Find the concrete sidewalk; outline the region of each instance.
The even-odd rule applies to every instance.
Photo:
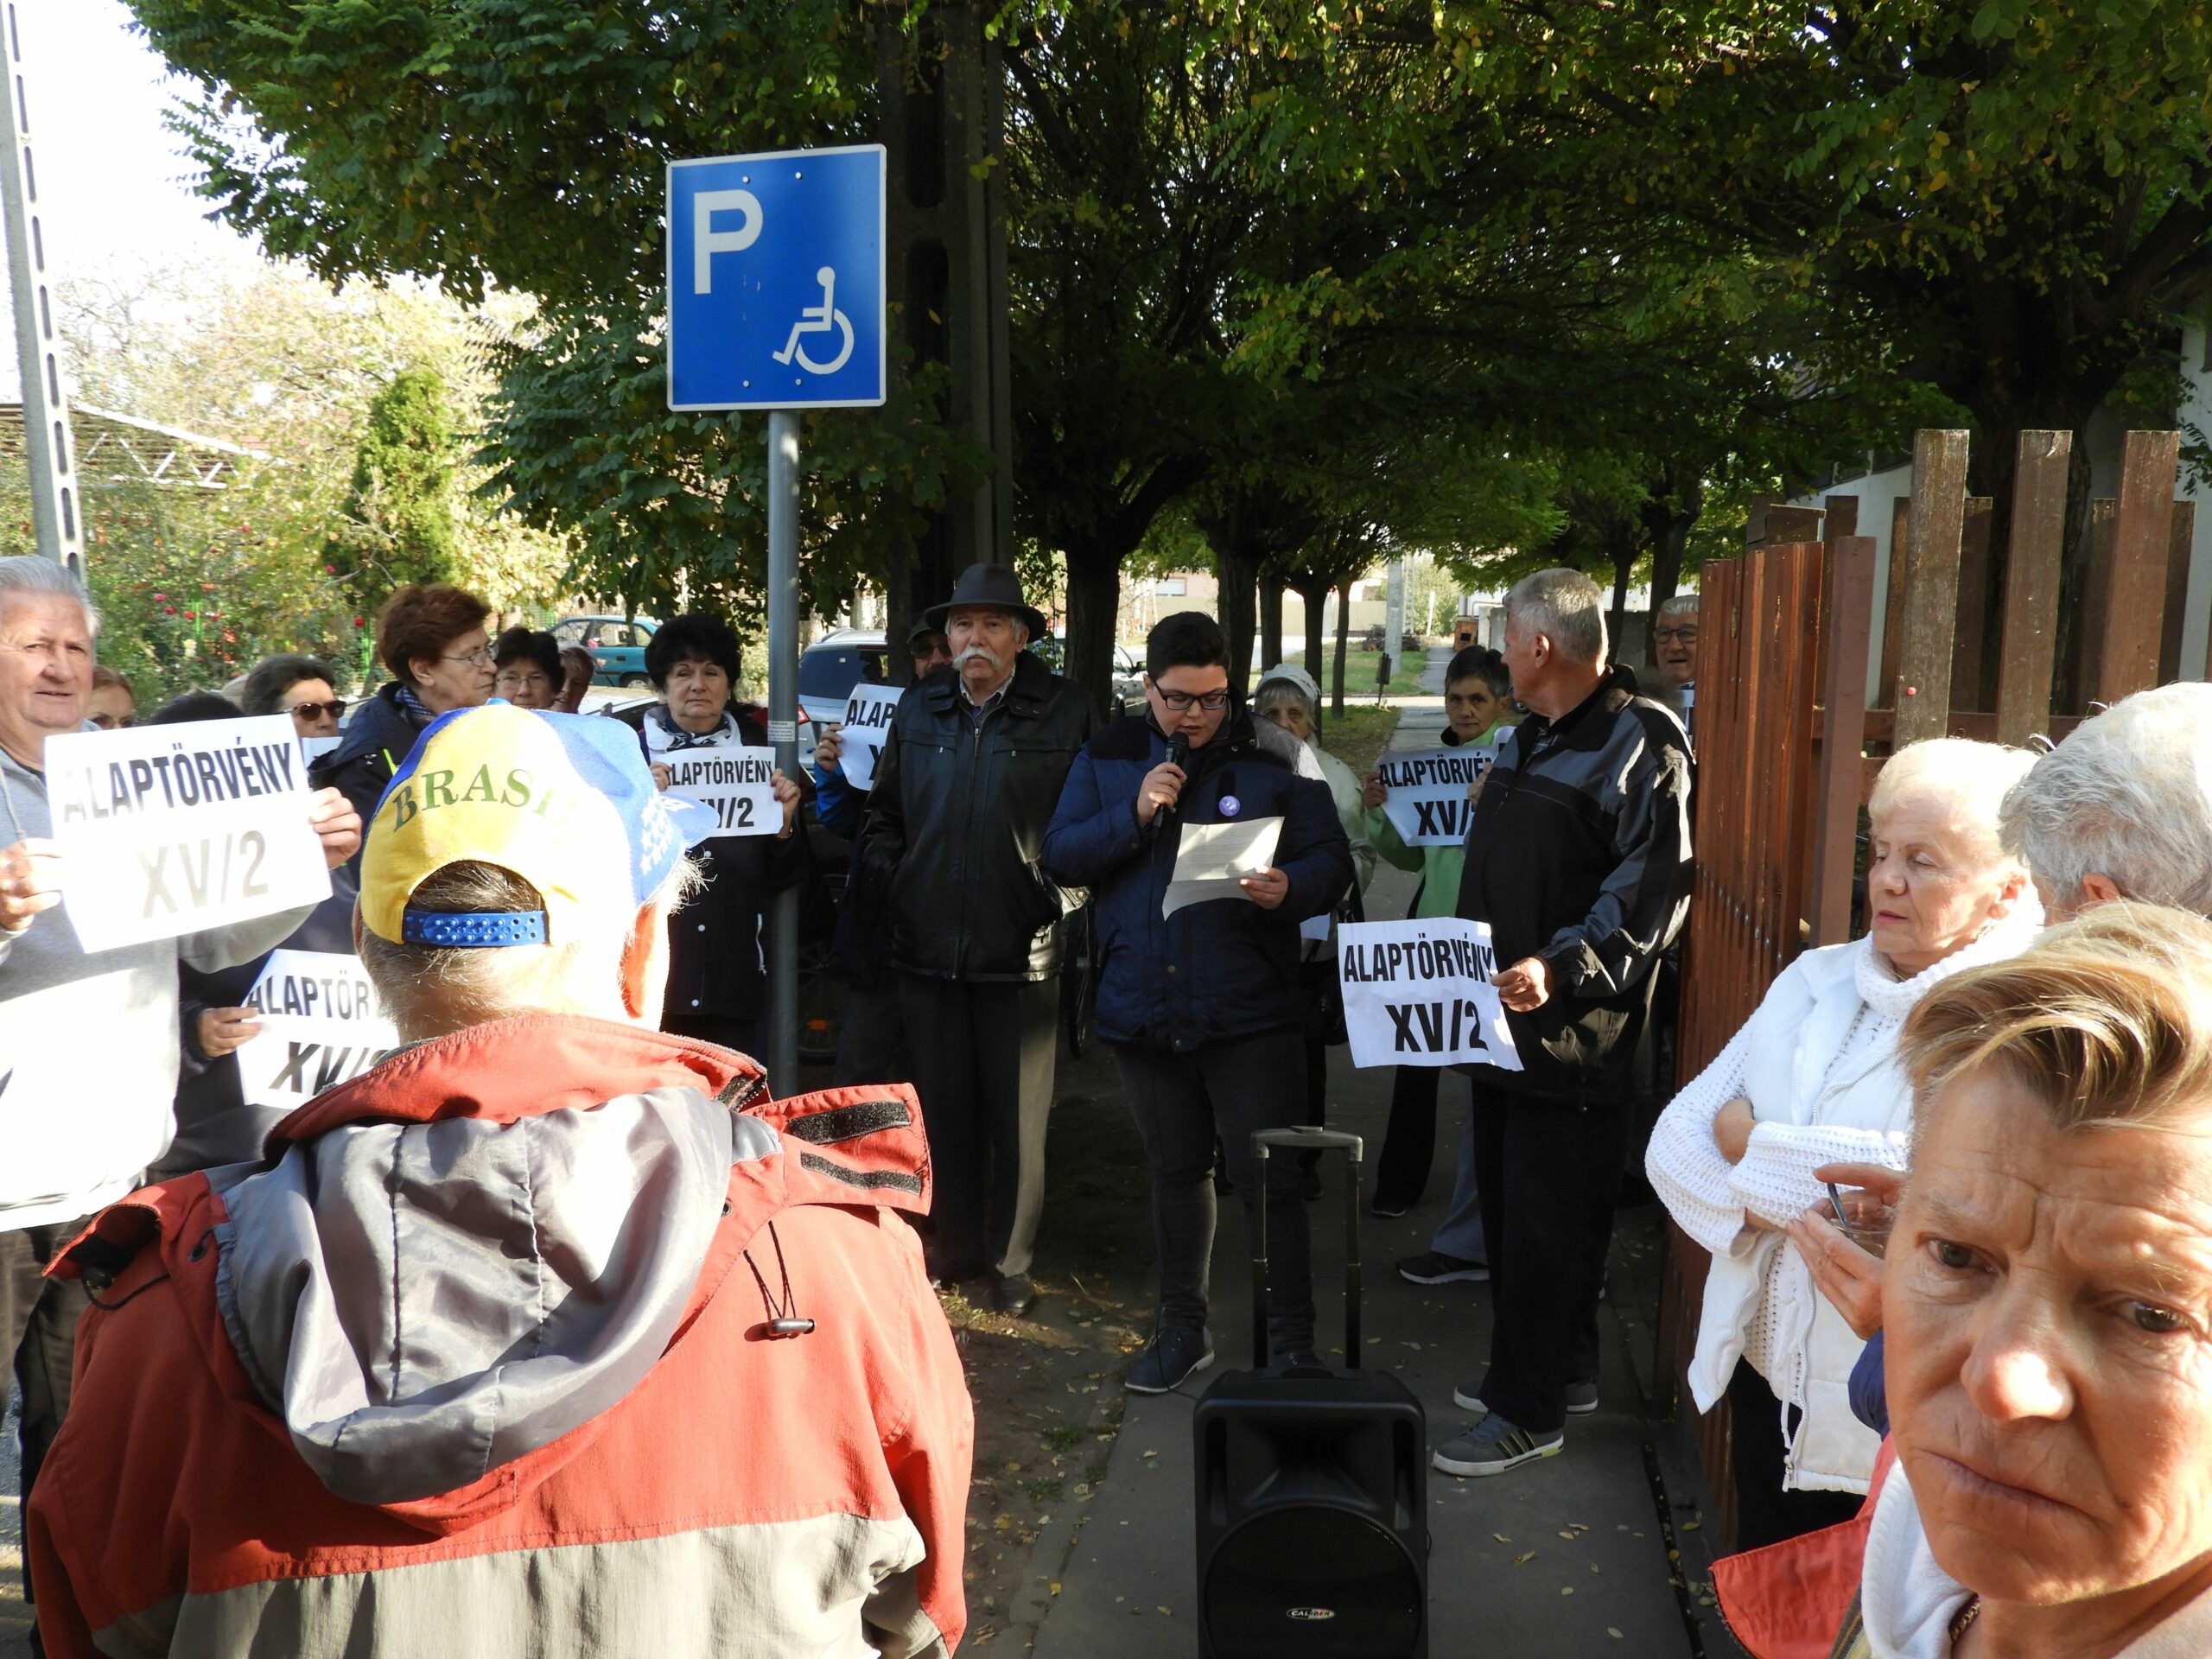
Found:
[[[1466,1482],[1429,1472],[1431,1653],[1541,1656],[1599,1654],[1680,1659],[1700,1650],[1677,1587],[1669,1520],[1656,1490],[1633,1347],[1649,1344],[1642,1296],[1615,1295],[1605,1319],[1600,1409],[1571,1422],[1561,1455],[1502,1477]],[[1249,1262],[1241,1213],[1226,1200],[1213,1261],[1211,1323],[1217,1363],[1172,1395],[1131,1396],[1103,1478],[1090,1499],[1034,1649],[1039,1659],[1092,1659],[1116,1654],[1191,1655],[1198,1650],[1192,1408],[1217,1373],[1249,1365]],[[1460,1428],[1466,1414],[1452,1402],[1454,1383],[1478,1378],[1488,1351],[1489,1294],[1478,1284],[1419,1288],[1396,1278],[1393,1260],[1424,1250],[1447,1204],[1467,1094],[1465,1080],[1447,1075],[1440,1098],[1437,1157],[1423,1203],[1402,1220],[1360,1217],[1366,1291],[1362,1363],[1400,1376],[1427,1409],[1431,1447]],[[1309,1207],[1322,1343],[1341,1344],[1342,1160],[1323,1163],[1325,1200]],[[1340,1049],[1331,1053],[1332,1125],[1362,1135],[1371,1158],[1387,1122],[1390,1072],[1356,1071]],[[1624,1214],[1617,1245],[1617,1288],[1647,1279],[1656,1222]],[[1389,747],[1400,751],[1433,747],[1441,725],[1441,696],[1409,709]],[[1370,916],[1404,915],[1415,878],[1384,865],[1367,895]],[[1430,673],[1440,678],[1444,662],[1432,651]]]

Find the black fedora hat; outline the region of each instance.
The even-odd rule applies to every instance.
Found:
[[[922,620],[928,627],[946,632],[950,610],[965,607],[997,608],[1013,614],[1027,626],[1032,643],[1050,637],[1050,626],[1044,615],[1024,601],[1017,573],[1009,567],[979,562],[969,566],[959,575],[950,600],[923,612]]]

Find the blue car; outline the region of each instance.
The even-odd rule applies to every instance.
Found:
[[[606,616],[576,616],[562,619],[550,630],[561,645],[579,645],[589,652],[596,664],[593,683],[601,685],[643,688],[650,684],[645,664],[645,648],[659,625],[647,618],[627,619]]]

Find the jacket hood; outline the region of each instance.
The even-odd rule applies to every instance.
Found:
[[[761,1228],[792,1203],[926,1205],[928,1167],[910,1090],[850,1090],[771,1104],[753,1061],[702,1043],[584,1017],[530,1015],[478,1027],[413,1047],[296,1112],[270,1133],[268,1161],[212,1172],[194,1210],[172,1217],[168,1188],[151,1193],[173,1270],[216,1244],[213,1301],[244,1380],[329,1491],[433,1532],[449,1531],[510,1505],[588,1444],[588,1427],[644,1380]],[[129,1247],[145,1220],[113,1219],[135,1199],[101,1217],[99,1238]],[[786,1136],[822,1147],[872,1137],[858,1160],[788,1145]]]

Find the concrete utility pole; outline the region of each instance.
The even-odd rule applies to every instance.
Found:
[[[60,365],[60,346],[53,325],[49,268],[33,158],[17,0],[5,0],[4,16],[8,76],[0,127],[0,206],[4,207],[6,241],[19,355],[22,416],[36,550],[81,575],[84,568],[80,515],[68,412]]]
[[[1406,623],[1406,567],[1402,554],[1390,559],[1387,568],[1384,652],[1395,659],[1399,657]]]

